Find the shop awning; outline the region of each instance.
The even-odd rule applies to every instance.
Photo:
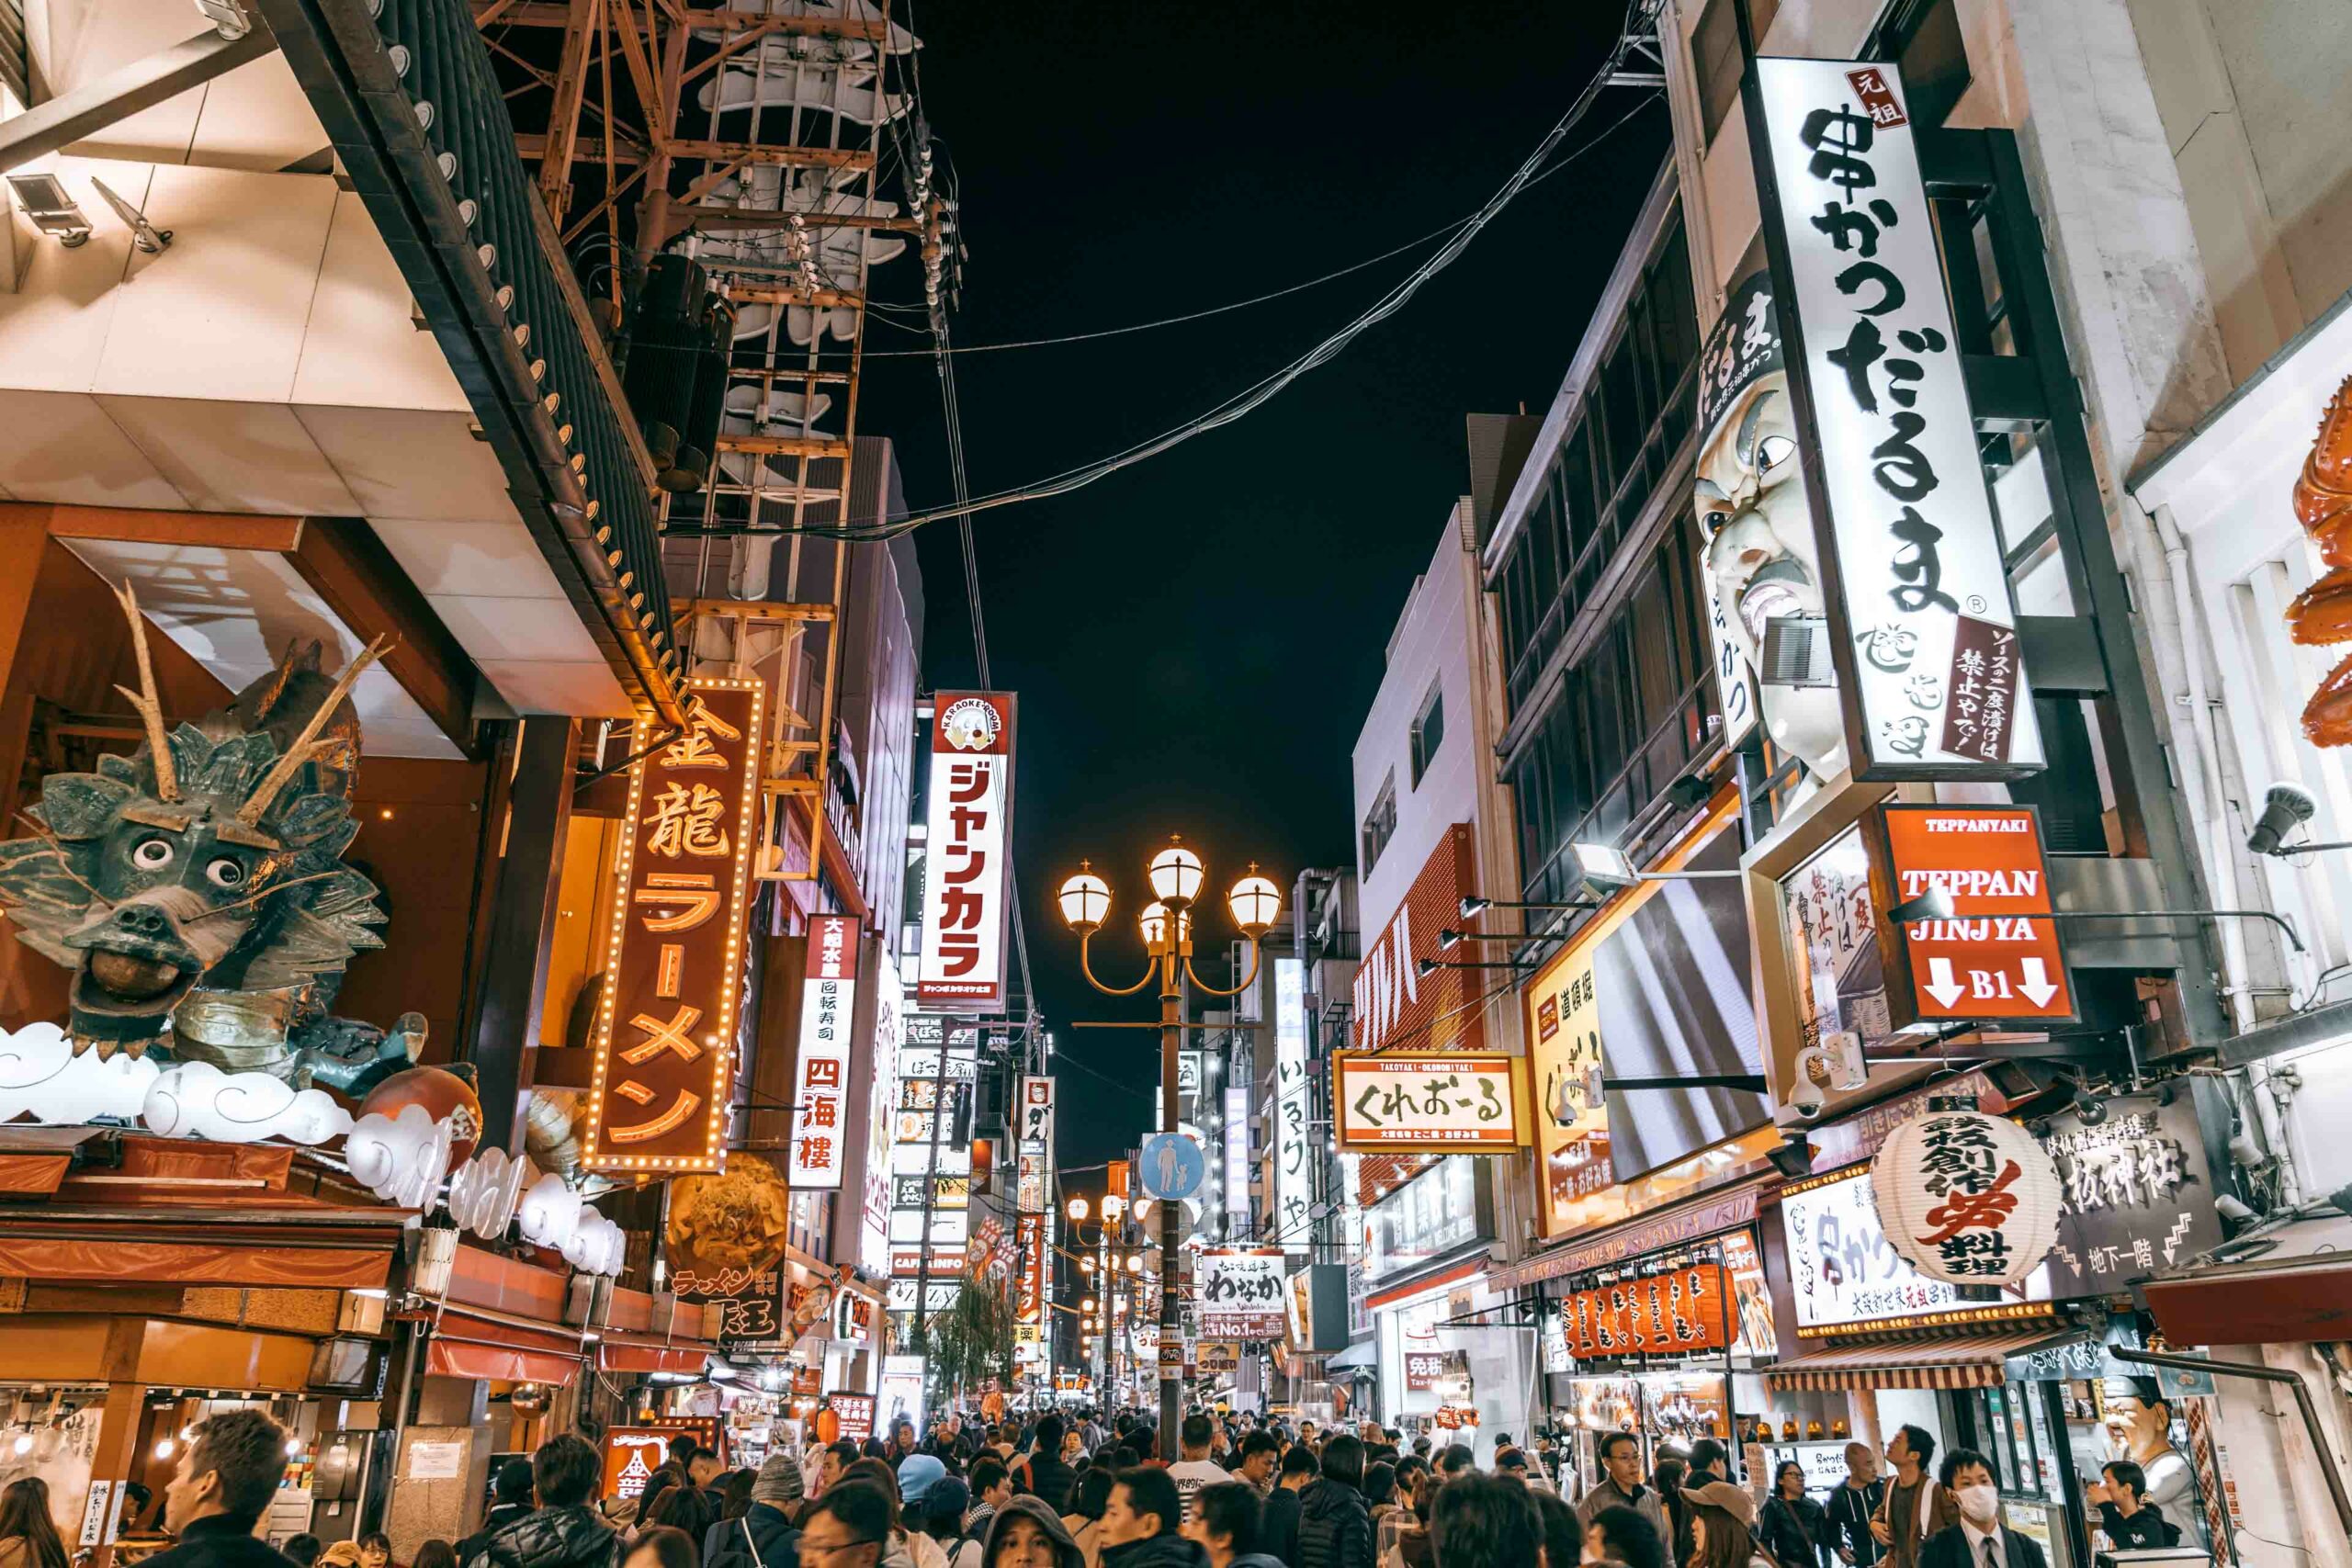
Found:
[[[608,1338],[597,1347],[597,1365],[604,1371],[643,1373],[661,1372],[699,1374],[706,1370],[711,1351],[709,1347],[628,1338]]]
[[[574,1377],[587,1359],[577,1331],[556,1327],[541,1327],[451,1309],[434,1326],[427,1348],[426,1371],[429,1374],[474,1379],[536,1382],[562,1386]]]
[[[1762,1370],[1768,1386],[1776,1392],[1895,1388],[1949,1390],[2001,1386],[2006,1382],[2005,1358],[2050,1341],[2056,1329],[2047,1324],[2029,1329],[1974,1337],[1840,1347],[1798,1357]]]
[[[2275,1247],[2255,1262],[2211,1267],[2148,1281],[2143,1288],[2148,1306],[2166,1339],[2174,1344],[2238,1346],[2352,1339],[2352,1256],[2341,1249],[2352,1247],[2352,1220],[2332,1217],[2290,1224],[2268,1235]]]
[[[1377,1345],[1371,1340],[1359,1344],[1352,1344],[1343,1350],[1330,1354],[1325,1359],[1326,1372],[1336,1372],[1351,1370],[1376,1370],[1378,1359]]]

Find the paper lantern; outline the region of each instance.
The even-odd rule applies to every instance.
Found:
[[[2056,1240],[2064,1203],[2060,1177],[2052,1159],[2031,1134],[2015,1122],[1968,1109],[1933,1109],[1896,1128],[1871,1162],[1871,1184],[1882,1227],[1896,1253],[1928,1278],[1957,1285],[2017,1287],[2041,1265]]]

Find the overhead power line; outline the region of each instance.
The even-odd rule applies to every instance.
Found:
[[[1123,451],[1023,487],[976,498],[960,498],[954,503],[874,526],[797,525],[771,531],[855,539],[888,539],[933,523],[1070,492],[1245,416],[1312,370],[1330,362],[1363,333],[1399,311],[1427,281],[1453,262],[1496,215],[1544,172],[1546,160],[1591,107],[1628,46],[1622,38],[1618,50],[1529,156],[1480,209],[1451,229],[1442,246],[1359,316],[1293,362],[1204,413]],[[1593,150],[1657,97],[1654,92],[1598,134],[1562,158],[1550,173]]]

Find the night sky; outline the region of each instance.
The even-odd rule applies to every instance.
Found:
[[[1147,998],[1113,1001],[1087,990],[1052,893],[1086,854],[1112,885],[1114,907],[1096,956],[1119,984],[1138,976],[1145,861],[1170,830],[1195,845],[1221,890],[1254,858],[1286,889],[1302,865],[1353,863],[1350,755],[1405,597],[1467,480],[1464,414],[1546,408],[1668,144],[1665,107],[1654,100],[1594,152],[1520,198],[1402,312],[1249,418],[1068,497],[980,513],[975,525],[993,682],[1020,694],[1015,850],[1033,975],[1060,1055],[1061,1076],[1060,1160],[1081,1166],[1110,1158],[1150,1126],[1156,1036],[1069,1028],[1072,1019],[1153,1018]],[[924,106],[958,176],[969,263],[955,341],[968,345],[1090,331],[1195,310],[1306,280],[1412,239],[1477,208],[1561,115],[1612,41],[1620,7],[1607,0],[1491,7],[994,3],[955,5],[916,4]],[[957,371],[973,493],[1012,488],[1126,446],[1216,404],[1340,327],[1427,254],[1419,249],[1322,287],[1202,321],[1085,344],[960,355]],[[861,431],[893,437],[915,508],[953,501],[936,380],[929,359],[869,357]],[[924,680],[936,690],[975,678],[957,532],[951,521],[918,534],[928,604]],[[921,300],[912,255],[876,270],[876,299]],[[1625,89],[1608,93],[1566,145],[1580,145],[1639,101]],[[868,352],[923,346],[875,317]],[[1203,950],[1231,936],[1221,904],[1205,917]]]

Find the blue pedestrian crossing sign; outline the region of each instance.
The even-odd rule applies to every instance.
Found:
[[[1193,1138],[1181,1133],[1162,1132],[1148,1137],[1141,1145],[1137,1174],[1143,1195],[1157,1200],[1184,1200],[1199,1190],[1205,1178],[1205,1160],[1202,1149]]]

